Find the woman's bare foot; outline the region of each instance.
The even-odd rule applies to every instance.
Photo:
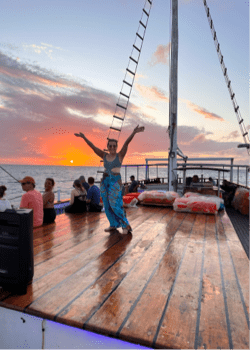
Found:
[[[116,230],[116,228],[114,227],[109,227],[103,230],[106,232],[110,232]]]
[[[126,228],[123,228],[123,234],[127,234],[132,232],[132,230],[131,226],[127,226]]]

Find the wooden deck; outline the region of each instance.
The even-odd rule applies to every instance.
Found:
[[[35,272],[33,282],[28,288],[27,294],[22,296],[11,295],[3,290],[0,294],[0,306],[13,309],[72,326],[154,348],[185,349],[207,348],[212,349],[249,349],[248,315],[249,311],[249,261],[226,213],[215,216],[211,215],[176,213],[171,208],[141,207],[127,209],[127,215],[133,229],[133,235],[111,234],[105,233],[104,229],[108,224],[105,213],[65,214],[58,216],[54,224],[34,230]]]

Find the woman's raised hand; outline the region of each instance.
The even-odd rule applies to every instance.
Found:
[[[80,131],[79,134],[75,133],[74,135],[78,137],[84,137],[84,133],[83,135]]]
[[[139,126],[138,124],[137,126],[134,130],[134,134],[135,133],[143,132],[145,129],[145,127],[144,126],[140,127]]]

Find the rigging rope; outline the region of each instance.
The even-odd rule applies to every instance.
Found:
[[[239,106],[236,101],[235,94],[233,91],[231,84],[231,81],[228,76],[227,69],[225,65],[223,56],[220,49],[220,45],[218,41],[217,36],[211,16],[209,8],[207,5],[207,1],[203,0],[204,5],[208,20],[210,28],[213,38],[216,49],[220,63],[221,67],[227,86],[234,109],[240,128],[245,144],[248,145],[249,143],[249,136],[244,124],[243,118],[242,118],[240,113]],[[250,149],[246,147],[248,154],[249,156],[250,154]]]
[[[13,176],[1,166],[0,167],[0,168],[13,178],[13,179],[19,183],[21,183]]]

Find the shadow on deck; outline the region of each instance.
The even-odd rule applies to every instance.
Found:
[[[250,216],[241,214],[240,212],[231,207],[229,207],[225,209],[230,219],[242,245],[249,259],[249,217]]]

